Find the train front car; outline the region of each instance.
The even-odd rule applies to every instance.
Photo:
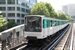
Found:
[[[41,40],[42,36],[42,18],[39,16],[37,16],[33,15],[35,16],[31,15],[29,16],[25,16],[25,30],[24,34],[25,38],[29,39],[29,40],[33,39],[31,40],[36,39],[40,38]]]

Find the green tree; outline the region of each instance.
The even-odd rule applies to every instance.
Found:
[[[18,25],[13,21],[9,21],[7,25],[7,27],[8,29],[13,27]]]
[[[3,18],[3,16],[0,10],[0,32],[4,31],[6,29],[6,25],[7,23],[6,18]]]
[[[67,16],[66,15],[66,19],[70,21],[74,21],[71,17]]]
[[[59,13],[58,16],[59,20],[60,19],[66,20],[66,15],[63,13]]]
[[[54,17],[54,10],[50,3],[47,3],[46,1],[45,6],[47,7],[49,14],[50,12],[50,17]]]
[[[41,15],[50,16],[50,13],[49,13],[47,8],[43,2],[39,3],[35,3],[37,4],[33,5],[30,11],[30,14],[33,15]]]

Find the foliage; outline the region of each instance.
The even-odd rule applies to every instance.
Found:
[[[66,15],[63,13],[59,13],[58,16],[59,19],[63,19],[66,20]]]
[[[3,14],[2,16],[0,12],[0,32],[5,30],[6,28],[6,26],[7,22],[5,18],[3,18]]]
[[[67,16],[63,13],[62,13],[57,14],[57,11],[56,13],[54,9],[51,5],[51,4],[46,2],[46,3],[41,2],[39,3],[35,3],[37,4],[33,5],[30,11],[30,14],[33,15],[44,15],[49,17],[56,18],[64,20],[68,20],[73,21],[73,19],[68,16]]]
[[[18,25],[13,21],[9,21],[7,25],[7,27],[8,29],[13,27]]]
[[[32,7],[30,11],[30,14],[33,15],[41,15],[50,16],[50,12],[49,14],[48,10],[43,2],[41,3],[37,3],[34,5]]]
[[[74,21],[71,17],[67,16],[66,15],[67,20],[72,21]]]
[[[67,16],[63,13],[59,13],[58,16],[59,19],[67,20],[72,21],[74,21],[71,17]]]
[[[55,15],[56,13],[51,5],[51,4],[46,2],[45,5],[47,7],[49,14],[50,12],[50,17],[54,17],[55,19]]]

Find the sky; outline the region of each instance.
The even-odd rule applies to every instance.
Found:
[[[58,10],[62,10],[62,6],[70,4],[75,4],[75,0],[37,0],[37,2],[41,2],[39,1],[43,2],[47,2],[50,3],[57,13]]]

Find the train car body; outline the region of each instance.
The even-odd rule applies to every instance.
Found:
[[[40,15],[27,15],[29,16],[25,16],[25,22],[24,20],[25,27],[24,34],[25,38],[32,39],[43,39],[49,36],[54,34],[65,27],[69,24],[69,20],[64,20],[56,19],[48,17],[47,17]]]

